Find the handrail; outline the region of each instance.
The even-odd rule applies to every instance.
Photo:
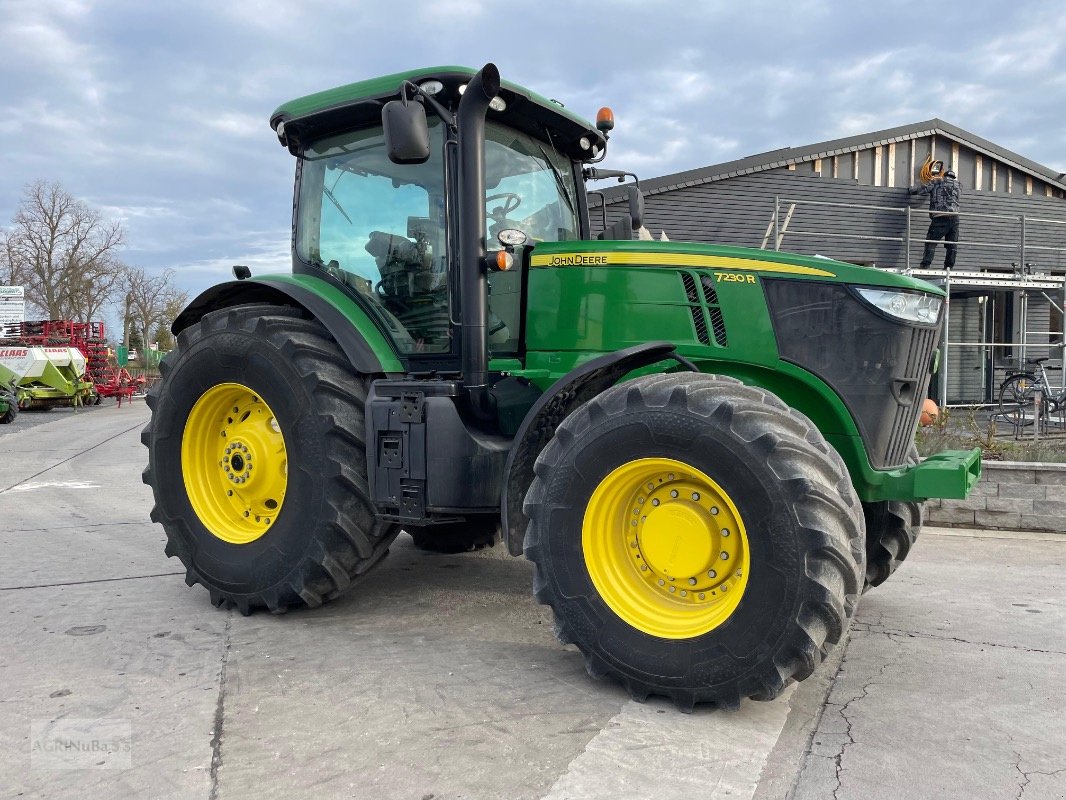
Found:
[[[774,241],[774,250],[779,251],[786,233],[796,236],[813,236],[837,239],[898,242],[905,247],[905,270],[910,271],[910,255],[911,245],[918,244],[940,243],[944,241],[912,237],[911,232],[913,211],[926,211],[912,206],[900,207],[844,203],[790,198],[775,196],[773,221]],[[901,236],[878,236],[866,234],[835,233],[811,230],[799,230],[789,227],[795,208],[802,205],[901,213],[906,216],[906,230]],[[1043,224],[1066,225],[1066,220],[1056,220],[1020,215],[1010,215],[960,211],[956,212],[928,212],[941,215],[1003,221],[1018,224],[1020,228],[1018,243],[1011,243],[971,240],[959,240],[952,244],[963,247],[1014,250],[1019,251],[1019,263],[1024,265],[1026,251],[1066,253],[1066,247],[1030,244],[1027,240],[1027,226],[1034,223]],[[788,205],[790,209],[784,225],[779,221],[782,204]]]

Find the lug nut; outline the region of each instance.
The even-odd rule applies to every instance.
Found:
[[[704,600],[706,597],[705,593],[701,593],[703,592],[699,593],[698,597],[700,600]]]
[[[679,496],[679,492],[676,490],[671,490],[670,495],[672,498],[676,498]]]
[[[700,499],[700,494],[697,492],[693,492],[691,496],[692,500],[695,501],[699,501]]]
[[[719,508],[717,507],[712,507],[710,510],[712,515],[718,515],[719,513]]]
[[[697,581],[695,577],[690,577],[687,582],[691,585],[696,585]]]
[[[655,497],[652,501],[652,505],[654,506],[658,506],[660,505],[660,501],[656,498]]]
[[[663,579],[659,579],[658,581],[658,585],[660,586],[664,586],[665,585],[665,581]]]
[[[725,528],[723,528],[720,534],[724,537],[729,537],[730,533],[729,529]]]
[[[724,560],[728,560],[729,556],[728,552],[723,551],[721,554],[721,559]]]
[[[717,574],[715,570],[711,569],[712,570],[709,570],[707,574],[708,578],[709,578],[713,579],[717,577]]]

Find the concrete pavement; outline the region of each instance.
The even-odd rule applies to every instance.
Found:
[[[1066,537],[930,530],[899,574],[863,599],[849,644],[807,681],[772,703],[745,703],[740,712],[679,714],[666,702],[633,703],[619,687],[587,678],[577,651],[554,641],[549,612],[532,601],[530,565],[494,550],[457,556],[424,555],[402,535],[383,564],[353,591],[320,610],[248,617],[212,608],[202,588],[187,589],[178,562],[163,557],[163,531],[147,521],[151,492],[139,482],[146,455],[137,438],[148,412],[140,405],[92,409],[0,436],[0,594],[7,603],[0,624],[0,796],[232,799],[236,798],[660,798],[1066,798],[1066,602]],[[39,747],[67,725],[110,746],[69,769],[70,755]]]

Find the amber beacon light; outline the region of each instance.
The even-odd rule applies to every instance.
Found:
[[[609,107],[603,107],[599,109],[596,118],[596,126],[599,131],[606,133],[614,129],[615,124],[614,113]]]

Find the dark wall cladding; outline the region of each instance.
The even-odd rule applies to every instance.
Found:
[[[772,226],[775,196],[781,197],[781,225],[789,211],[789,201],[798,201],[782,240],[781,250],[834,257],[842,260],[885,267],[905,267],[905,253],[901,242],[839,238],[825,234],[856,236],[899,237],[906,233],[906,216],[900,212],[858,208],[862,206],[911,207],[911,240],[924,239],[929,222],[927,196],[910,196],[905,186],[892,187],[864,185],[853,180],[851,154],[840,156],[837,179],[831,178],[831,159],[824,159],[821,178],[803,164],[795,170],[777,169],[666,191],[646,197],[644,223],[656,239],[663,230],[671,240],[704,242],[773,249]],[[962,212],[1003,215],[1011,219],[999,220],[963,216],[956,270],[1007,269],[1020,258],[1018,250],[984,246],[978,243],[1017,245],[1020,241],[1020,215],[1026,215],[1026,247],[1063,247],[1063,252],[1029,249],[1024,259],[1040,268],[1066,269],[1066,224],[1049,224],[1032,221],[1037,218],[1066,222],[1066,200],[1018,194],[1019,182],[1024,192],[1024,175],[1015,171],[1013,194],[974,191],[971,183],[963,179]],[[914,241],[910,248],[912,268],[918,267],[924,245]],[[608,204],[608,221],[617,218],[621,205]],[[943,266],[944,248],[939,245],[933,267]],[[592,208],[593,230],[599,232],[599,208]],[[938,145],[938,155],[949,163],[951,152]],[[809,201],[840,203],[842,207],[810,205]],[[1005,181],[1003,165],[998,166],[997,183]],[[899,170],[896,183],[903,183],[907,172]],[[860,171],[865,170],[865,161],[860,157]],[[986,157],[983,174],[991,167]]]

